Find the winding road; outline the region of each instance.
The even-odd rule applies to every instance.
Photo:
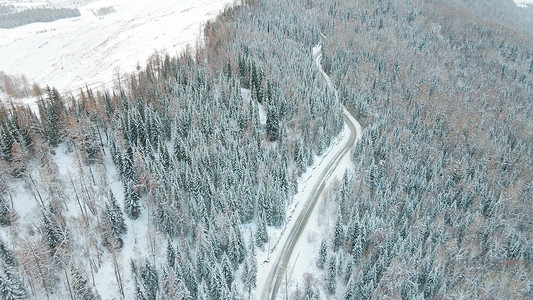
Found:
[[[268,276],[264,282],[263,290],[257,292],[257,299],[271,299],[273,300],[277,298],[278,292],[294,248],[306,226],[309,219],[329,179],[345,156],[350,154],[350,152],[361,138],[362,129],[357,120],[343,107],[343,117],[345,125],[349,130],[349,138],[345,142],[343,146],[328,163],[321,173],[319,178],[314,186],[310,187],[312,189],[309,199],[302,205],[305,205],[293,226],[289,232],[285,244],[282,245],[282,249],[278,256],[271,261]],[[322,44],[320,43],[313,48],[313,58],[320,72],[324,78],[329,88],[335,90],[333,85],[329,77],[324,71],[321,64],[322,52]],[[334,95],[338,98],[336,90]]]

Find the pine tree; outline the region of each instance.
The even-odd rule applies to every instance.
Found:
[[[13,251],[9,249],[1,238],[0,239],[0,258],[3,264],[9,268],[17,267],[18,263],[18,262],[15,257]]]
[[[128,182],[124,187],[124,209],[129,218],[134,220],[138,218],[139,217],[141,208],[139,196],[138,192],[133,188],[133,184],[132,182]]]
[[[128,142],[126,145],[126,153],[123,153],[125,154],[121,156],[121,161],[122,165],[120,167],[123,182],[135,182],[136,180],[136,173],[134,165],[134,159],[133,150],[130,144]]]
[[[268,235],[264,218],[260,217],[258,217],[257,231],[256,232],[255,237],[255,241],[258,246],[261,247],[267,242],[268,242]]]
[[[141,276],[146,294],[146,299],[154,300],[157,299],[158,285],[158,276],[156,272],[155,267],[146,259],[144,267],[140,267],[140,276]]]
[[[356,294],[357,293],[355,283],[353,279],[353,276],[351,276],[348,282],[347,288],[344,295],[344,299],[347,300],[352,300],[357,299]]]
[[[4,196],[5,195],[0,195],[0,225],[3,226],[8,226],[11,224],[11,220],[10,216],[11,210],[7,201]]]
[[[43,213],[43,217],[44,237],[47,244],[50,250],[55,250],[59,246],[65,246],[64,244],[68,239],[68,233],[66,230],[66,221],[62,215],[58,212],[50,205],[46,212]]]
[[[334,251],[336,252],[342,244],[344,239],[344,231],[342,226],[341,221],[340,215],[337,215],[335,226],[334,239]]]
[[[233,273],[234,271],[230,261],[226,254],[224,254],[222,258],[221,266],[222,268],[222,272],[226,280],[227,285],[228,287],[232,286],[233,281],[234,279],[234,275]]]
[[[334,256],[330,258],[329,267],[328,265],[327,284],[327,289],[330,294],[334,294],[336,289],[337,280],[336,265],[336,259]]]
[[[5,129],[2,125],[0,128],[0,159],[2,159],[8,162],[12,161],[11,149],[13,144],[13,140],[11,136],[8,133],[7,129]]]
[[[266,130],[268,137],[270,141],[274,141],[278,139],[279,137],[279,119],[277,111],[274,105],[269,105],[267,112]]]
[[[174,269],[175,264],[176,260],[176,255],[174,249],[170,240],[168,240],[167,243],[167,263],[170,269]]]
[[[229,294],[229,290],[227,286],[227,282],[225,278],[219,265],[215,264],[210,273],[209,278],[209,293],[212,299],[226,299]]]
[[[60,135],[62,127],[61,120],[61,115],[64,111],[64,106],[63,101],[60,96],[58,92],[55,88],[51,89],[48,86],[46,89],[47,96],[47,100],[41,99],[38,103],[39,113],[41,117],[41,121],[44,133],[50,144],[55,147],[61,142]]]
[[[358,239],[359,235],[359,226],[357,222],[358,221],[353,220],[349,223],[348,228],[346,233],[346,237],[352,246],[353,247],[356,243]]]
[[[208,300],[210,299],[208,289],[204,281],[202,280],[198,286],[198,291],[197,300]]]
[[[77,299],[85,300],[89,300],[100,299],[100,296],[93,291],[88,281],[77,268],[73,267],[71,268],[72,284],[72,289]]]
[[[246,261],[247,266],[248,266],[247,270],[243,274],[244,278],[243,279],[245,288],[246,288],[249,293],[251,289],[252,289],[256,287],[257,277],[257,264],[255,254],[255,252],[252,254],[251,250],[247,260]]]
[[[245,255],[245,247],[243,238],[241,232],[239,228],[235,222],[229,235],[229,240],[228,244],[227,249],[228,256],[233,265],[236,266],[244,261]]]
[[[322,240],[319,252],[319,257],[317,262],[317,266],[319,269],[323,269],[326,262],[327,256],[327,244],[325,240]]]
[[[0,298],[4,300],[12,300],[27,299],[27,293],[22,283],[8,270],[0,266]]]
[[[108,224],[110,231],[110,233],[106,231],[104,234],[104,244],[107,248],[111,245],[115,245],[119,248],[122,248],[123,242],[121,236],[127,232],[127,229],[123,215],[121,210],[117,203],[115,198],[112,192],[110,191],[109,201],[106,205],[104,213],[106,221],[106,224]],[[111,243],[110,239],[112,239],[117,243]]]

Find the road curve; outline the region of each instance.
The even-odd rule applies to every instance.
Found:
[[[277,298],[277,295],[289,261],[295,246],[307,224],[308,221],[328,180],[335,171],[342,159],[349,154],[361,137],[362,130],[360,125],[356,119],[343,107],[343,117],[345,125],[348,127],[350,135],[341,149],[329,162],[325,169],[321,173],[319,179],[312,188],[311,195],[309,199],[304,203],[304,207],[298,216],[294,225],[291,229],[285,243],[282,247],[280,254],[273,260],[269,275],[264,282],[263,290],[259,293],[257,298],[265,300],[269,299],[273,300]],[[324,71],[321,64],[322,52],[322,46],[320,42],[313,50],[313,58],[320,72],[324,78],[329,88],[334,90],[334,87],[329,77]],[[334,95],[338,98],[336,90]]]

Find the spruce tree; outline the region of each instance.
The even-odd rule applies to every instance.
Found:
[[[76,295],[76,299],[87,300],[91,300],[100,299],[100,296],[93,291],[88,281],[76,267],[72,267],[71,271],[72,283],[72,289],[75,295]]]
[[[140,202],[139,195],[135,188],[133,188],[133,182],[128,182],[124,187],[124,209],[129,218],[134,220],[138,218],[140,214],[141,207]]]
[[[263,217],[258,217],[257,230],[255,236],[255,241],[258,246],[261,247],[267,242],[268,242],[268,235],[266,227],[266,223]]]
[[[223,275],[224,275],[228,287],[231,287],[232,284],[234,279],[234,271],[230,261],[226,254],[224,254],[222,258],[221,266]]]
[[[4,300],[14,300],[27,299],[27,293],[22,283],[7,269],[5,269],[0,265],[0,298]]]
[[[3,226],[7,226],[11,224],[10,215],[11,210],[7,201],[4,195],[0,195],[0,225]]]
[[[4,241],[0,238],[0,258],[3,264],[9,268],[13,268],[17,266],[18,262],[12,250],[9,249],[6,245]]]
[[[144,287],[146,299],[153,299],[153,300],[157,299],[158,285],[158,276],[154,266],[146,259],[144,266],[140,268],[140,276],[142,280]]]
[[[109,201],[110,202],[106,203],[104,214],[106,223],[109,226],[110,232],[106,231],[104,234],[104,245],[107,247],[114,245],[121,249],[123,245],[123,241],[121,236],[127,232],[127,228],[125,222],[122,212],[120,208],[116,202],[116,200],[112,192],[110,191]],[[111,239],[113,239],[115,243],[111,243]]]
[[[277,111],[274,105],[269,105],[267,112],[266,132],[270,141],[275,141],[278,139],[279,135],[279,119]]]
[[[328,249],[327,244],[325,240],[322,240],[319,252],[319,257],[317,262],[317,266],[319,269],[323,269],[326,262],[327,256],[327,251]]]
[[[352,276],[351,276],[348,282],[347,288],[344,295],[344,299],[347,300],[353,300],[358,298],[356,296],[357,294],[355,283]]]
[[[11,149],[13,144],[13,140],[11,136],[8,133],[7,128],[6,130],[3,126],[1,127],[0,128],[0,159],[2,159],[8,162],[12,161]]]
[[[340,215],[337,215],[335,226],[334,239],[334,251],[336,252],[342,244],[344,240],[344,231],[342,226],[341,221]]]
[[[328,268],[327,281],[327,289],[330,294],[334,294],[336,289],[337,280],[336,265],[336,259],[333,255],[330,259],[330,260]]]
[[[170,240],[167,240],[167,263],[170,269],[174,269],[175,264],[176,260],[176,255],[174,249]]]

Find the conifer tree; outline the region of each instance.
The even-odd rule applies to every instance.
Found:
[[[104,234],[104,244],[107,248],[112,245],[121,248],[123,245],[123,241],[121,236],[127,232],[127,229],[123,215],[121,210],[117,203],[113,193],[110,191],[108,204],[106,203],[104,214],[106,223],[108,225],[110,232],[106,231]],[[112,243],[110,239],[113,239],[114,243]]]
[[[230,287],[231,287],[232,284],[234,279],[233,268],[229,259],[225,253],[222,257],[221,268],[222,268],[222,272],[226,280],[227,286]]]
[[[2,159],[8,162],[12,161],[11,149],[13,144],[13,140],[11,136],[8,133],[7,129],[4,128],[4,126],[0,126],[0,159]]]
[[[256,243],[259,247],[263,247],[264,243],[268,242],[268,235],[266,227],[266,223],[264,219],[264,218],[259,216],[257,222],[257,230],[255,236],[255,241]]]
[[[348,284],[344,295],[344,299],[347,300],[352,300],[357,299],[356,294],[357,293],[355,283],[352,276],[351,276],[348,282]]]
[[[18,262],[15,257],[13,251],[8,248],[3,240],[0,237],[0,258],[2,263],[8,268],[13,268],[17,266]]]
[[[323,269],[326,262],[327,256],[327,252],[328,248],[327,245],[326,240],[322,240],[319,252],[319,257],[317,262],[317,266],[319,269]]]
[[[0,225],[3,226],[7,226],[11,224],[10,216],[11,210],[4,195],[0,195]]]
[[[337,215],[335,226],[334,239],[334,251],[336,252],[342,244],[344,239],[344,231],[341,222],[340,215]]]
[[[142,280],[144,287],[146,299],[153,299],[153,300],[157,299],[158,285],[158,276],[154,266],[147,260],[145,260],[145,265],[140,268],[140,276]]]
[[[243,273],[243,278],[244,286],[248,293],[250,293],[251,289],[255,288],[256,287],[257,275],[257,264],[255,255],[255,249],[253,241],[253,237],[252,236],[252,241],[248,255],[247,260],[246,258],[245,265],[246,267],[244,272]]]
[[[170,240],[167,240],[167,263],[170,269],[174,269],[175,264],[176,260],[176,256],[175,251]]]
[[[77,268],[73,267],[71,269],[72,285],[72,289],[75,295],[76,295],[76,299],[87,300],[93,300],[100,299],[100,296],[93,291],[88,281]]]
[[[23,285],[9,270],[4,268],[5,267],[0,266],[0,293],[1,299],[8,300],[18,300],[27,298],[27,293]]]
[[[274,106],[275,105],[269,105],[267,112],[266,132],[270,141],[276,141],[279,137],[279,131],[280,127],[279,123],[280,123],[277,110]]]
[[[336,275],[337,277],[336,266],[336,260],[335,256],[331,256],[329,264],[328,266],[327,285],[327,289],[330,294],[334,294],[336,289],[337,280]]]
[[[140,214],[141,206],[138,192],[136,190],[133,186],[133,182],[128,182],[124,187],[124,209],[129,218],[134,220],[138,218]]]

